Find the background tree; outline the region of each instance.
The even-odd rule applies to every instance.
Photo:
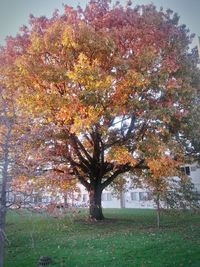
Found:
[[[90,1],[83,11],[79,6],[76,10],[69,6],[65,6],[64,14],[54,13],[50,19],[44,17],[36,18],[31,14],[29,27],[23,27],[20,34],[15,38],[8,38],[2,53],[7,58],[14,57],[15,61],[8,70],[6,81],[22,93],[18,101],[30,115],[36,128],[42,127],[46,129],[36,144],[37,151],[30,160],[35,160],[41,165],[40,159],[37,155],[47,150],[51,151],[52,159],[48,163],[56,173],[64,172],[69,177],[77,177],[89,192],[90,202],[90,216],[98,220],[103,219],[101,204],[101,193],[120,174],[130,171],[137,174],[147,167],[150,160],[162,158],[166,151],[170,154],[170,159],[176,161],[178,156],[184,153],[182,146],[176,137],[183,133],[182,124],[187,115],[188,108],[195,86],[193,73],[197,67],[189,51],[189,45],[192,39],[187,28],[183,25],[178,25],[178,16],[170,10],[164,12],[161,8],[158,12],[153,5],[130,7],[122,7],[119,3],[112,8],[106,0]]]
[[[33,201],[37,205],[41,204],[41,210],[39,210],[39,206],[37,206],[37,211],[42,212],[44,204],[53,203],[63,205],[67,208],[68,207],[73,206],[73,200],[76,199],[76,195],[80,195],[80,189],[77,185],[77,181],[73,179],[73,180],[66,179],[62,176],[58,177],[42,176],[19,175],[14,178],[11,183],[11,187],[12,193],[19,196],[19,201],[14,203],[16,205],[17,203],[18,208],[25,206],[27,209],[33,209]],[[46,197],[50,197],[52,200],[46,200]],[[60,197],[64,198],[64,204],[62,201]]]
[[[188,210],[192,212],[199,212],[200,210],[200,205],[199,201],[200,197],[198,192],[195,188],[193,183],[192,183],[190,178],[185,176],[182,176],[180,180],[175,180],[173,184],[171,186],[170,190],[165,192],[164,199],[163,197],[164,202],[170,210],[175,211],[179,210],[183,211],[187,211]]]
[[[191,73],[192,80],[193,86],[197,89],[195,93],[193,93],[192,99],[188,105],[188,114],[183,121],[182,128],[182,133],[179,133],[176,138],[182,143],[185,149],[185,153],[187,157],[187,161],[190,162],[199,162],[200,160],[200,126],[199,122],[200,110],[200,76],[199,69],[194,70],[191,65],[194,64],[198,65],[199,61],[199,56],[197,48],[193,48],[190,54],[191,62],[189,66],[189,70]]]
[[[0,88],[0,267],[4,267],[4,250],[6,238],[5,227],[5,223],[7,208],[6,206],[7,202],[6,195],[7,197],[7,192],[10,180],[10,175],[12,151],[12,132],[15,121],[15,112],[13,100],[12,96],[9,96],[2,85]]]
[[[143,172],[142,176],[140,179],[140,184],[142,181],[142,186],[148,188],[148,190],[153,201],[154,202],[157,214],[157,224],[158,230],[160,227],[160,220],[161,210],[166,207],[167,203],[166,198],[166,194],[167,196],[169,191],[170,192],[175,190],[174,185],[174,180],[175,180],[179,179],[178,175],[180,174],[179,168],[180,164],[181,163],[170,158],[170,156],[165,155],[165,150],[164,153],[162,157],[155,157],[151,159],[150,158],[148,162],[148,166],[149,168],[144,172]],[[136,180],[136,185],[137,183],[137,178]]]
[[[156,158],[149,160],[148,165],[149,168],[143,173],[139,180],[143,187],[147,188],[150,194],[150,196],[154,202],[157,213],[157,227],[160,228],[160,219],[161,211],[166,209],[175,210],[185,210],[189,209],[192,211],[196,211],[200,209],[199,200],[199,196],[193,185],[190,178],[182,173],[180,168],[181,162],[175,161],[170,158],[170,157],[165,155],[163,158]],[[135,179],[137,180],[133,181],[133,186],[135,183],[138,187],[138,178]]]

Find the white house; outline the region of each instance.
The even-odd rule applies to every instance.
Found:
[[[102,204],[103,208],[154,208],[154,203],[147,189],[143,188],[137,188],[131,189],[126,192],[122,193],[122,194],[121,198],[116,198],[111,192],[108,187],[108,189],[103,190],[102,197]],[[200,167],[196,164],[190,164],[192,165],[187,165],[181,168],[184,173],[190,177],[192,182],[194,185],[196,190],[200,193]],[[87,204],[89,199],[88,194],[84,187],[80,184],[80,189],[81,193],[78,198],[76,202],[77,205],[83,206]]]
[[[151,195],[147,188],[134,188],[127,190],[129,191],[122,192],[120,199],[113,195],[109,187],[103,191],[102,196],[102,207],[105,208],[154,208],[154,202],[151,198]],[[43,203],[43,204],[51,202],[55,202],[60,203],[64,202],[63,196],[59,194],[51,196],[47,193],[46,195],[42,195],[37,193],[33,194],[28,198],[22,195],[13,193],[13,192],[8,193],[8,202],[14,203],[17,201],[25,204],[26,200],[30,203],[36,205],[39,203]],[[89,198],[88,193],[85,188],[81,185],[79,185],[80,189],[80,192],[72,193],[68,194],[67,203],[71,206],[84,207],[88,207],[89,203]],[[181,168],[184,173],[190,177],[195,187],[195,190],[200,193],[200,167],[196,164],[190,164],[192,165],[187,165]]]

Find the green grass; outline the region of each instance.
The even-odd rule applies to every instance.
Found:
[[[163,266],[176,267],[180,266],[191,267],[200,267],[200,215],[193,215],[189,213],[179,214],[178,216],[162,215],[161,222],[161,230],[156,230],[156,216],[154,211],[150,210],[122,209],[108,209],[103,211],[107,219],[103,222],[92,223],[87,221],[85,211],[81,210],[81,213],[74,218],[69,216],[64,218],[50,218],[44,215],[32,214],[28,212],[23,212],[21,216],[13,212],[8,214],[7,221],[7,236],[9,240],[6,250],[7,250],[5,267],[35,267],[40,256],[50,256],[55,262],[48,266],[85,267],[143,267],[150,266],[154,267]]]

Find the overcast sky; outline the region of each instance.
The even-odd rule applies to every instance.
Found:
[[[90,0],[25,0],[0,0],[0,44],[3,44],[6,36],[9,35],[15,36],[21,26],[28,23],[28,18],[30,13],[36,16],[47,15],[45,16],[50,16],[56,8],[62,10],[62,3],[77,6],[77,4],[84,6]],[[141,4],[154,3],[158,7],[170,8],[178,13],[180,17],[180,22],[186,24],[190,30],[198,36],[200,36],[200,0],[133,0],[133,3],[137,4]],[[121,0],[120,3],[126,3],[126,0]],[[196,45],[197,37],[194,42]]]

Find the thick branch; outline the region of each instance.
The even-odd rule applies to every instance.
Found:
[[[82,162],[79,163],[74,160],[73,160],[70,156],[68,157],[67,158],[71,165],[79,168],[85,173],[89,173],[90,172],[90,168],[87,167],[89,166],[87,166]]]
[[[76,175],[78,179],[81,183],[82,185],[86,187],[87,191],[88,189],[89,191],[90,185],[85,179],[81,174],[80,176],[80,174],[76,167],[73,167],[74,174]]]
[[[123,166],[113,173],[107,180],[102,183],[102,188],[105,189],[109,184],[110,186],[110,183],[114,181],[114,180],[119,174],[124,173],[130,170],[130,166],[131,165],[127,164]]]
[[[75,137],[74,136],[70,136],[73,138],[71,138],[72,144],[73,149],[74,149],[77,156],[80,162],[84,163],[88,168],[90,165],[87,159],[81,154],[80,149],[76,141],[77,141]],[[71,153],[70,151],[69,154]]]
[[[79,156],[80,154],[79,148],[82,152],[83,152],[88,161],[90,161],[91,163],[92,159],[90,155],[85,148],[81,142],[78,138],[78,137],[72,134],[71,136],[71,140],[72,139],[78,153],[79,150]],[[81,155],[83,159],[85,158]]]
[[[133,129],[134,129],[135,123],[136,118],[134,114],[132,114],[131,119],[131,120],[128,130],[126,134],[125,139],[126,141],[130,136]]]
[[[145,168],[145,167],[141,165],[144,163],[144,159],[140,160],[134,167],[132,167],[128,164],[122,166],[111,175],[107,180],[102,183],[103,190],[105,188],[114,181],[114,180],[118,175],[126,172],[132,170],[140,168],[141,170],[141,168]]]

